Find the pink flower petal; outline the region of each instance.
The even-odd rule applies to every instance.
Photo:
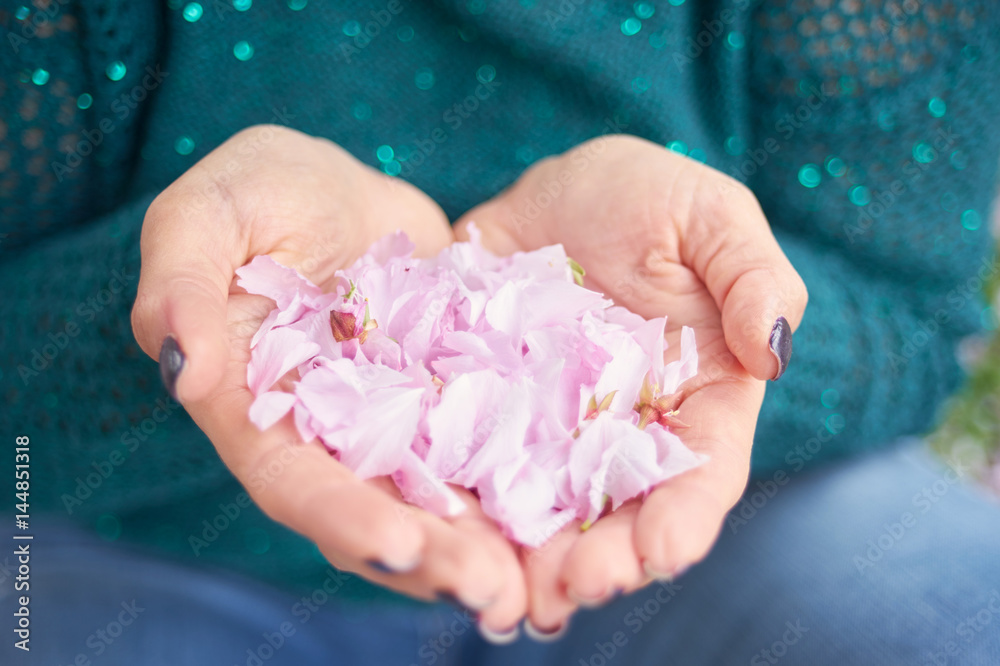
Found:
[[[617,335],[608,336],[613,356],[611,360],[605,367],[595,387],[595,399],[599,402],[611,393],[615,391],[609,410],[615,413],[631,413],[638,398],[641,387],[649,368],[649,356],[630,335],[621,331]]]
[[[443,479],[454,481],[460,471],[472,456],[483,446],[499,423],[503,415],[500,408],[509,390],[507,383],[493,370],[485,370],[458,376],[443,387],[440,402],[426,413],[430,445],[426,460],[429,467]]]
[[[490,476],[485,479],[479,488],[482,507],[484,512],[503,526],[506,535],[526,545],[539,547],[573,519],[575,512],[557,511],[552,508],[555,500],[555,490],[547,474],[541,469],[531,463],[527,456],[522,456],[497,467]]]
[[[373,243],[364,255],[357,260],[352,269],[362,266],[380,266],[395,258],[408,258],[416,246],[403,231],[398,230],[393,233],[388,234]]]
[[[312,359],[320,350],[320,346],[308,339],[305,333],[289,328],[276,328],[265,335],[257,346],[251,353],[251,359],[248,365],[248,384],[251,391],[255,396],[270,389],[277,381],[292,369]]]
[[[664,356],[666,345],[664,334],[666,323],[666,318],[658,318],[640,322],[632,331],[632,336],[645,352],[647,356],[653,381],[661,381],[664,365]]]
[[[322,290],[317,286],[299,274],[293,269],[283,266],[267,255],[261,255],[256,257],[248,264],[236,270],[238,278],[237,284],[249,293],[265,296],[275,301],[278,308],[284,310],[291,304],[296,295],[319,299],[323,297]]]
[[[684,326],[681,333],[681,356],[679,360],[667,364],[663,369],[660,384],[662,395],[670,395],[675,393],[681,384],[697,375],[698,369],[698,360],[694,329]]]
[[[660,469],[660,473],[657,483],[699,466],[708,460],[708,456],[696,453],[686,446],[678,436],[656,423],[652,423],[647,426],[646,431],[654,440],[657,452],[657,463]]]
[[[400,469],[404,458],[418,433],[417,428],[421,413],[420,405],[422,394],[421,389],[403,388],[385,388],[368,396],[368,404],[355,414],[353,423],[347,426],[321,432],[319,436],[326,445],[339,453],[341,462],[362,479],[391,474]]]
[[[521,455],[531,417],[529,393],[523,385],[513,385],[508,392],[500,410],[497,422],[483,444],[473,454],[465,466],[453,478],[467,487],[476,487],[481,480],[489,475],[492,470],[516,459]]]
[[[653,438],[630,422],[615,418],[610,412],[603,412],[583,429],[570,452],[568,466],[573,493],[577,497],[581,510],[585,507],[585,518],[589,521],[595,520],[604,508],[608,496],[617,507],[622,502],[650,488],[658,478],[657,451]]]
[[[419,456],[411,450],[404,453],[400,467],[391,476],[400,491],[404,500],[439,516],[456,516],[468,509],[462,499],[444,482],[438,477],[433,472]]]
[[[353,266],[335,273],[331,294],[267,257],[258,257],[238,271],[239,282],[248,292],[274,299],[276,306],[253,336],[246,380],[255,397],[249,416],[260,429],[271,427],[291,411],[301,439],[318,439],[359,478],[389,475],[406,501],[446,517],[466,508],[448,481],[479,492],[480,504],[511,540],[538,548],[577,517],[591,521],[630,498],[643,495],[661,481],[701,464],[706,459],[688,449],[674,433],[654,422],[640,430],[635,405],[647,378],[667,395],[698,372],[694,331],[682,329],[680,359],[664,366],[664,318],[648,321],[612,304],[600,294],[577,285],[562,245],[497,258],[482,248],[479,230],[470,224],[471,243],[454,243],[432,259],[413,258],[414,245],[400,231],[380,239]],[[288,394],[271,388],[295,369],[299,375]]]
[[[527,327],[528,309],[523,291],[513,282],[508,282],[501,287],[486,306],[485,312],[487,321],[491,327],[504,333],[515,341],[520,341]]]
[[[278,391],[268,391],[257,396],[250,408],[249,418],[259,429],[266,430],[283,418],[292,408],[297,400],[295,394]]]

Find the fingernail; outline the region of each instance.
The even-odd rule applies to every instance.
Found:
[[[568,626],[568,622],[565,622],[554,629],[544,631],[535,626],[528,618],[524,622],[524,631],[527,636],[537,642],[544,643],[553,642],[558,640],[564,636]]]
[[[647,562],[643,562],[643,567],[646,574],[652,579],[660,581],[671,581],[673,578],[673,574],[668,572],[664,572],[654,568]]]
[[[783,316],[779,316],[771,330],[769,342],[769,347],[772,354],[778,362],[778,370],[772,381],[779,379],[785,371],[788,365],[792,351],[792,333],[789,325],[787,321]]]
[[[472,602],[464,600],[449,592],[439,592],[437,595],[438,599],[455,607],[463,611],[469,612],[474,614],[490,606],[495,601],[492,599],[484,601]]]
[[[386,573],[391,573],[396,574],[409,572],[415,569],[420,563],[419,555],[413,560],[402,562],[396,562],[383,556],[382,559],[373,559],[368,561],[369,566]]]
[[[379,560],[375,559],[366,560],[367,566],[381,573],[388,574],[394,574],[398,572]]]
[[[481,623],[476,625],[480,634],[487,642],[496,645],[506,645],[512,643],[519,637],[520,631],[517,624],[509,630],[504,632],[499,632],[489,629]]]
[[[160,373],[163,384],[172,398],[177,401],[176,385],[179,376],[185,365],[186,358],[173,335],[168,335],[163,341],[159,355]]]
[[[671,571],[667,572],[662,571],[650,566],[648,562],[644,562],[643,565],[644,570],[649,577],[655,580],[663,582],[671,582],[675,581],[686,573],[691,565],[686,564],[678,566]]]
[[[576,604],[584,608],[596,608],[601,606],[620,595],[622,591],[620,588],[615,588],[595,598],[585,597],[578,594],[571,590],[567,590],[567,596]]]

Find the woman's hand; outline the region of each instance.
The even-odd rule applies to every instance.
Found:
[[[442,592],[481,612],[481,626],[500,631],[515,625],[526,612],[525,582],[515,549],[481,511],[474,495],[460,489],[470,509],[455,519],[444,520],[404,503],[388,478],[361,482],[318,442],[302,444],[290,417],[263,433],[247,419],[253,397],[247,386],[248,342],[274,304],[264,297],[248,295],[234,285],[235,270],[257,255],[268,254],[280,263],[296,268],[320,286],[328,287],[336,270],[350,264],[382,236],[401,227],[417,245],[417,255],[434,255],[454,239],[442,210],[418,190],[361,164],[333,143],[281,127],[259,126],[242,131],[203,159],[168,188],[150,206],[142,230],[142,271],[132,319],[136,338],[147,354],[156,359],[167,341],[161,364],[180,366],[179,375],[166,375],[181,403],[214,444],[223,460],[268,515],[310,538],[335,565],[402,592],[429,600]]]
[[[668,315],[667,340],[676,354],[682,325],[695,328],[700,364],[698,377],[682,386],[679,418],[692,426],[680,434],[687,446],[710,457],[706,464],[663,483],[642,501],[630,501],[583,533],[576,522],[564,530],[538,551],[521,553],[530,596],[530,621],[542,630],[559,628],[578,605],[600,604],[618,590],[630,591],[655,578],[669,578],[706,556],[717,536],[725,515],[740,497],[747,480],[754,431],[767,380],[779,376],[788,360],[791,331],[799,325],[807,300],[806,287],[780,249],[754,196],[741,184],[713,169],[635,137],[617,136],[589,140],[564,155],[540,161],[502,194],[467,213],[455,227],[459,239],[467,237],[466,223],[473,222],[481,229],[485,245],[501,255],[562,242],[568,255],[585,267],[587,285],[646,318]]]

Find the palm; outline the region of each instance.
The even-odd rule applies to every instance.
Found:
[[[562,623],[576,606],[566,593],[597,599],[615,587],[629,589],[644,583],[643,564],[665,571],[704,556],[726,511],[745,484],[753,427],[764,389],[729,352],[733,351],[757,378],[772,372],[770,358],[739,346],[754,335],[733,334],[731,302],[751,301],[746,292],[761,284],[741,284],[749,264],[730,250],[722,262],[714,260],[730,239],[747,240],[767,222],[743,230],[726,214],[729,183],[637,139],[613,138],[600,150],[550,160],[528,171],[512,189],[470,212],[456,229],[461,238],[468,218],[479,222],[487,246],[502,254],[560,242],[588,271],[587,283],[643,317],[668,315],[668,342],[675,343],[682,325],[695,327],[703,371],[684,390],[681,417],[694,425],[683,437],[688,445],[711,456],[710,462],[661,486],[643,502],[631,501],[584,533],[569,527],[538,551],[517,550],[484,515],[472,493],[457,488],[470,510],[447,521],[404,504],[389,479],[358,480],[317,442],[302,445],[290,416],[262,433],[247,418],[253,397],[247,385],[250,338],[273,306],[271,300],[246,294],[233,283],[234,270],[256,255],[268,254],[329,290],[335,270],[348,265],[384,234],[401,228],[416,242],[418,255],[435,254],[455,239],[440,208],[416,189],[363,166],[334,144],[285,129],[260,127],[241,132],[205,158],[165,191],[149,209],[143,229],[143,267],[133,319],[137,340],[155,358],[166,335],[175,335],[188,358],[176,386],[187,410],[214,443],[222,458],[267,514],[311,538],[334,563],[407,594],[427,598],[445,590],[472,607],[485,606],[479,623],[495,630],[510,627],[527,611],[536,627],[550,628]],[[774,269],[786,282],[798,279],[774,242],[764,273]],[[550,198],[533,215],[517,217],[527,204],[542,202],[542,192]],[[796,325],[804,304],[804,290],[788,314]],[[569,168],[570,182],[553,195],[551,188]],[[392,575],[373,567],[372,560],[396,570]]]
[[[695,328],[700,360],[699,376],[684,385],[677,399],[681,419],[693,426],[680,435],[688,446],[710,457],[704,466],[663,483],[642,502],[631,501],[584,533],[572,524],[539,553],[524,553],[535,621],[551,626],[567,615],[577,601],[605,597],[615,589],[632,590],[648,581],[647,571],[666,575],[704,556],[716,536],[725,512],[738,498],[746,483],[754,425],[764,392],[764,383],[754,378],[736,358],[724,332],[723,312],[713,291],[727,291],[729,276],[710,264],[728,230],[715,223],[735,191],[726,177],[642,141],[620,137],[593,141],[559,159],[543,161],[495,199],[469,212],[459,223],[458,236],[464,236],[471,221],[481,229],[485,243],[502,254],[559,243],[586,269],[585,284],[645,318],[667,316],[668,354],[677,353],[681,326]]]
[[[250,340],[274,305],[268,298],[246,294],[233,280],[233,271],[254,256],[268,254],[278,262],[297,269],[326,290],[332,289],[335,270],[348,266],[377,239],[400,228],[416,242],[418,255],[434,255],[454,240],[442,210],[418,190],[361,165],[334,144],[280,128],[254,128],[236,136],[196,165],[153,203],[144,226],[144,271],[133,319],[138,339],[154,354],[166,331],[177,335],[189,359],[177,387],[186,409],[212,441],[223,460],[268,515],[312,539],[333,563],[411,595],[429,599],[444,590],[477,607],[495,599],[483,620],[493,626],[507,627],[524,614],[524,585],[514,548],[482,513],[473,494],[463,491],[469,509],[460,517],[447,521],[403,503],[389,478],[360,481],[318,442],[302,443],[290,416],[262,433],[247,417],[254,397],[247,385]],[[190,247],[180,263],[169,247]],[[374,562],[399,573],[372,568]]]

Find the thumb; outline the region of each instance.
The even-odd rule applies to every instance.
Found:
[[[233,213],[222,206],[209,205],[198,211],[193,210],[187,187],[178,187],[178,183],[162,193],[151,205],[145,217],[141,238],[142,264],[136,302],[132,312],[132,326],[137,341],[146,353],[161,362],[161,373],[167,390],[181,402],[197,401],[209,395],[222,378],[230,355],[228,335],[226,326],[228,293],[235,270],[243,261],[237,249],[235,222],[226,218]]]
[[[526,249],[522,244],[523,239],[516,238],[502,221],[504,212],[504,204],[497,199],[493,199],[477,206],[466,213],[453,224],[453,231],[456,241],[467,242],[471,240],[470,231],[470,225],[474,225],[478,231],[481,244],[488,250],[498,256],[506,256],[522,250]]]
[[[690,264],[707,287],[722,315],[722,324],[727,346],[749,373],[760,380],[777,379],[785,372],[792,352],[792,333],[799,325],[808,300],[805,284],[780,248],[756,199],[750,191],[740,185],[737,194],[723,197],[724,205],[712,205],[711,214],[694,215],[685,240],[693,256]]]

